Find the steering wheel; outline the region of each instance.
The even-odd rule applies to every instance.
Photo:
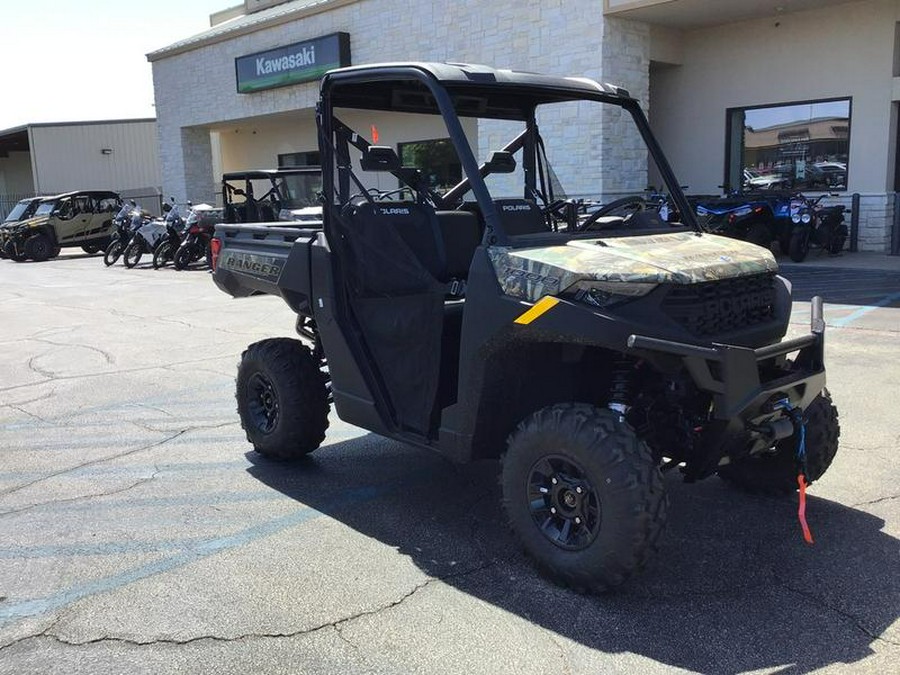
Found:
[[[584,231],[590,229],[602,217],[613,214],[616,211],[631,211],[624,217],[626,221],[630,216],[639,211],[646,209],[649,205],[645,198],[641,195],[630,195],[613,201],[603,206],[596,211],[581,224],[579,230]]]

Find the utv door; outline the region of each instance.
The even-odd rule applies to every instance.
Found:
[[[389,411],[397,430],[428,436],[437,392],[440,366],[445,286],[437,280],[436,270],[440,263],[434,212],[430,207],[412,202],[364,203],[346,208],[336,217],[343,234],[342,271],[349,304],[347,316],[343,317],[344,333],[358,331],[362,339],[357,358],[370,361],[361,365],[361,370],[371,372],[376,396]],[[335,386],[338,391],[341,383],[336,381]]]
[[[84,199],[77,197],[72,197],[64,200],[60,203],[51,219],[51,223],[55,231],[58,243],[63,246],[77,243],[85,238],[85,234],[90,226],[91,212],[84,213]]]

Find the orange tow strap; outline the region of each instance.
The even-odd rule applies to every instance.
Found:
[[[806,519],[806,490],[807,484],[802,471],[797,478],[799,489],[799,498],[798,517],[803,533],[804,540],[808,544],[813,544],[814,542],[811,532]]]

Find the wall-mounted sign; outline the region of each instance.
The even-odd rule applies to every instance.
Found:
[[[237,89],[238,93],[248,93],[320,79],[330,69],[351,65],[350,56],[350,37],[348,33],[337,33],[236,58],[235,62]]]

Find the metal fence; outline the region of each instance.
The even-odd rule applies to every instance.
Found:
[[[11,193],[7,194],[0,194],[0,221],[6,218],[6,217],[17,203],[21,200],[29,198],[34,196],[34,193]]]

